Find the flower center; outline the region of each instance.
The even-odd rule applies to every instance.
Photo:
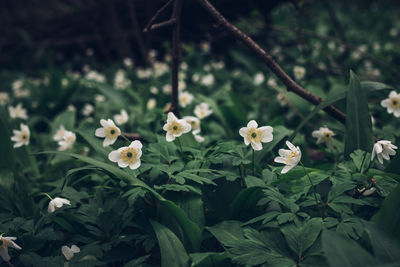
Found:
[[[67,137],[65,141],[68,143],[70,143],[74,142],[74,136],[70,136],[68,137]]]
[[[117,130],[114,126],[111,126],[107,128],[106,131],[106,135],[109,139],[113,139],[117,138],[118,135]]]
[[[400,98],[391,98],[390,101],[390,106],[395,109],[400,108]]]
[[[291,159],[296,158],[298,157],[298,153],[295,151],[291,151],[286,160],[286,164],[288,164],[293,160]]]
[[[251,142],[255,142],[257,143],[261,141],[262,137],[261,131],[255,128],[251,128],[248,132],[247,136],[248,138]]]
[[[121,152],[121,156],[122,160],[126,162],[131,164],[132,163],[136,162],[138,154],[135,148],[129,147],[128,147]]]
[[[26,135],[25,133],[21,135],[21,139],[22,141],[26,141],[28,138],[27,133]]]
[[[172,134],[176,135],[181,133],[182,129],[181,125],[178,122],[174,121],[170,124],[170,125],[168,129],[169,129],[169,130]]]

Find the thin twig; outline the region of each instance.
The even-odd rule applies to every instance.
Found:
[[[161,28],[164,27],[172,25],[177,22],[175,18],[172,18],[168,20],[160,23],[154,24],[150,27],[150,30],[156,30]]]
[[[241,31],[236,27],[227,21],[215,8],[209,1],[205,0],[198,0],[198,1],[212,17],[225,27],[227,31],[240,40],[263,60],[270,69],[282,82],[286,86],[288,91],[292,91],[301,97],[305,99],[311,103],[315,105],[319,105],[322,101],[321,97],[316,96],[298,84],[276,63],[272,57],[248,36]],[[323,109],[326,111],[327,115],[328,114],[340,122],[345,123],[346,115],[342,112],[331,105]]]
[[[143,140],[142,136],[138,135],[140,134],[134,133],[128,133],[125,132],[121,133],[121,138],[125,139],[125,140],[127,139],[131,141],[136,140]]]
[[[173,0],[169,0],[165,5],[160,8],[150,20],[146,27],[145,27],[143,31],[145,32],[149,31],[150,27],[152,26],[154,22],[161,13],[173,2]]]

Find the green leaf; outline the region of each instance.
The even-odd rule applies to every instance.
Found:
[[[372,125],[368,107],[368,102],[366,92],[361,86],[359,79],[351,70],[350,72],[350,81],[347,92],[346,99],[346,122],[345,145],[345,156],[349,156],[354,151],[358,149],[371,152],[373,144]]]
[[[225,246],[228,246],[232,244],[232,242],[242,239],[244,239],[243,231],[241,227],[242,222],[238,221],[224,221],[220,223],[211,227],[206,227],[206,229],[212,233],[219,242]]]
[[[263,195],[262,190],[260,187],[251,187],[249,188],[243,189],[234,199],[229,207],[229,215],[231,219],[243,219],[241,218],[249,219],[248,216],[252,216],[249,214],[253,214],[254,208],[255,210],[256,205]]]
[[[92,133],[90,133],[81,129],[75,131],[77,133],[98,153],[106,158],[108,158],[108,154],[112,151],[112,148],[110,147],[103,147],[102,142],[101,140],[95,137],[94,132]]]
[[[385,199],[382,204],[380,210],[372,217],[371,221],[377,224],[383,229],[390,235],[394,237],[398,240],[400,240],[400,183]]]
[[[301,228],[293,224],[288,225],[281,228],[281,232],[282,232],[289,246],[296,254],[299,258],[303,256],[305,251],[312,246],[317,239],[322,229],[322,220],[319,218],[313,218],[305,223]]]
[[[350,154],[350,156],[353,161],[353,162],[358,170],[363,173],[366,170],[370,163],[371,155],[370,153],[361,150],[357,150]]]
[[[166,267],[187,267],[188,265],[189,257],[184,247],[180,241],[173,232],[163,225],[155,221],[150,220],[157,238],[161,253],[161,266]]]
[[[387,263],[395,262],[400,263],[400,244],[391,236],[387,234],[375,224],[363,220],[363,222],[365,229],[369,236],[376,258],[378,258],[380,262]]]
[[[214,267],[227,266],[231,266],[230,261],[230,257],[228,253],[226,252],[217,253],[213,252],[208,252],[204,253],[193,253],[189,255],[190,257],[192,262],[190,266],[193,267]]]
[[[328,262],[330,267],[344,267],[367,266],[375,266],[376,263],[373,257],[359,245],[354,241],[346,238],[332,231],[328,230],[324,230],[322,234],[322,244],[323,250]]]

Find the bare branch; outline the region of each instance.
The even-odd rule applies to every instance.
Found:
[[[176,19],[174,18],[172,18],[168,20],[160,23],[154,24],[150,27],[149,31],[154,30],[160,29],[160,28],[175,24],[176,23]]]
[[[227,21],[215,8],[209,1],[205,0],[198,0],[198,1],[212,17],[220,23],[229,32],[242,42],[262,59],[270,69],[282,82],[286,86],[288,91],[291,91],[315,105],[319,105],[322,101],[321,97],[316,96],[307,90],[297,83],[276,63],[272,57],[248,36],[242,32],[236,27]],[[339,110],[332,106],[327,106],[324,110],[331,116],[340,122],[345,123],[346,115]]]
[[[150,20],[146,27],[145,27],[143,31],[145,32],[149,31],[150,28],[161,13],[174,1],[172,0],[168,0],[168,2],[158,10],[155,14]]]

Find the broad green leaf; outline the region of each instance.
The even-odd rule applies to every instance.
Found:
[[[226,252],[217,253],[213,252],[207,252],[203,253],[195,253],[189,254],[191,261],[192,262],[190,266],[193,267],[214,267],[227,266],[231,266],[230,261],[230,257],[228,253]]]
[[[372,217],[371,221],[377,224],[389,234],[394,237],[398,240],[400,240],[400,185],[398,185],[385,199],[382,204],[380,210]]]
[[[103,147],[102,142],[103,141],[95,137],[94,132],[93,130],[93,133],[88,133],[90,132],[86,131],[79,129],[81,130],[76,130],[76,134],[77,133],[98,153],[106,158],[108,158],[108,154],[113,150],[109,147]]]
[[[259,187],[251,187],[242,190],[235,198],[229,207],[229,213],[231,219],[249,219],[250,213],[251,215],[253,210],[254,212],[256,207],[258,202],[263,196],[262,189]]]
[[[373,144],[372,125],[368,107],[368,102],[366,90],[362,88],[358,77],[350,70],[350,81],[347,92],[346,99],[346,122],[345,145],[345,156],[349,156],[354,151],[358,149],[371,152]]]
[[[400,262],[400,246],[399,242],[395,240],[392,236],[390,236],[381,229],[376,225],[367,221],[363,221],[364,226],[366,231],[367,232],[375,255],[379,260],[381,262],[387,263],[391,263]]]
[[[187,267],[188,265],[189,257],[184,247],[180,241],[173,232],[163,225],[155,221],[150,220],[157,238],[161,253],[161,267]]]
[[[332,231],[328,230],[324,230],[322,234],[322,247],[330,267],[344,267],[367,266],[375,266],[376,262],[372,256],[359,245],[354,241],[346,238]]]
[[[234,242],[241,239],[244,239],[243,231],[241,227],[242,222],[238,221],[224,221],[216,225],[210,227],[206,227],[208,231],[210,231],[215,237],[219,242],[225,246],[229,246]]]

